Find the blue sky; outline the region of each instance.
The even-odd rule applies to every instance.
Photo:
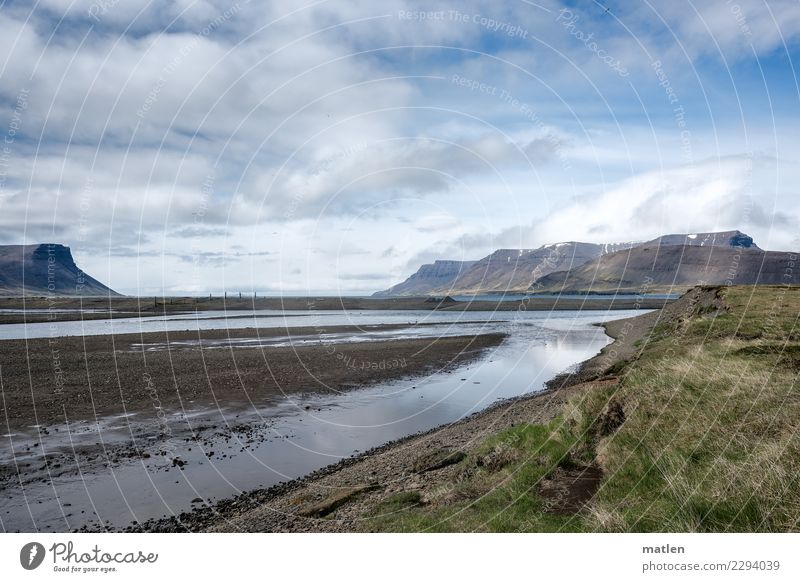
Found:
[[[651,239],[659,234],[740,228],[766,249],[800,249],[797,139],[799,94],[797,76],[800,5],[796,1],[506,2],[271,2],[46,0],[0,3],[0,131],[4,135],[0,161],[0,243],[56,241],[69,244],[85,270],[125,293],[201,293],[225,289],[277,293],[363,293],[387,287],[434,258],[477,259],[497,248],[527,248],[564,240],[611,242]]]

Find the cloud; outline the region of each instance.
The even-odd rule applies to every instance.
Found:
[[[345,281],[385,281],[389,280],[389,274],[380,272],[378,273],[348,273],[339,275],[339,279]]]
[[[637,3],[631,4],[633,14],[641,19],[638,24],[642,26],[656,18],[663,18],[669,28],[670,36],[663,39],[664,44],[674,45],[676,37],[682,50],[686,50],[693,59],[711,54],[734,60],[765,54],[797,40],[800,35],[800,5],[792,0],[738,0],[734,2],[721,2],[713,0],[696,0],[686,3],[662,0],[652,4],[653,10]]]
[[[789,78],[800,22],[797,2],[741,0],[734,4],[713,1],[620,3],[610,16],[591,3],[569,8],[580,15],[579,27],[632,72],[623,79],[555,20],[561,2],[507,3],[398,0],[376,3],[272,1],[268,2],[43,0],[34,6],[13,1],[0,12],[0,138],[14,137],[0,155],[0,239],[8,243],[50,241],[69,243],[89,271],[123,289],[218,289],[221,268],[226,281],[276,289],[314,286],[360,290],[369,282],[361,276],[415,270],[421,260],[478,258],[499,247],[533,246],[559,239],[615,240],[726,226],[750,230],[762,246],[785,246],[797,230],[796,95],[773,79]],[[693,158],[720,160],[684,167],[681,130],[650,63],[659,58],[687,111]],[[732,86],[720,87],[720,53],[730,63],[747,62],[749,67],[731,67]],[[271,253],[277,271],[252,268],[260,253]],[[761,149],[774,161],[754,159],[752,166],[739,153]],[[406,14],[442,10],[444,18],[420,20]],[[453,82],[453,74],[479,83],[468,87]],[[757,94],[763,68],[769,91]],[[526,34],[513,37],[503,33],[511,26]],[[493,31],[481,17],[502,25]]]
[[[411,199],[422,198],[461,187],[468,177],[489,175],[502,182],[502,173],[511,165],[539,166],[552,159],[554,146],[552,138],[520,136],[520,143],[497,133],[485,133],[480,135],[451,141],[424,137],[390,139],[351,148],[314,166],[314,171],[309,172],[307,166],[299,166],[283,174],[263,173],[247,188],[246,203],[254,204],[262,216],[275,219],[318,218],[322,215],[354,215]]]
[[[197,225],[191,225],[189,226],[181,227],[171,231],[167,235],[171,237],[184,238],[215,237],[221,237],[226,235],[228,231],[223,227],[216,227]]]
[[[433,232],[452,229],[458,226],[462,222],[457,217],[450,214],[430,214],[421,217],[415,221],[414,227],[421,232]]]
[[[800,229],[799,207],[771,211],[764,205],[770,201],[761,191],[761,185],[754,191],[753,184],[768,184],[770,176],[774,174],[776,159],[745,156],[729,156],[718,160],[706,160],[694,165],[642,173],[594,194],[583,195],[557,209],[549,215],[533,222],[526,238],[534,246],[570,239],[589,242],[618,242],[650,239],[668,233],[684,233],[740,229],[775,248],[790,248],[796,232]]]

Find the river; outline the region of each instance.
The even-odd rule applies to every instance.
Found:
[[[451,371],[393,381],[337,395],[299,397],[278,402],[256,409],[233,405],[212,410],[188,410],[167,417],[167,437],[158,444],[168,455],[116,460],[105,466],[102,452],[91,463],[70,452],[93,447],[107,448],[155,439],[160,427],[131,415],[50,427],[44,436],[33,426],[28,434],[4,435],[0,449],[0,465],[13,472],[15,464],[41,464],[44,454],[64,453],[71,462],[57,472],[43,470],[38,479],[6,481],[0,502],[0,527],[5,531],[67,531],[86,526],[93,528],[122,528],[133,522],[177,514],[190,509],[201,499],[210,502],[290,480],[392,440],[459,420],[501,400],[540,391],[549,379],[598,353],[610,340],[595,323],[642,314],[638,311],[528,312],[414,312],[400,311],[252,313],[205,313],[201,318],[183,316],[68,322],[1,326],[0,337],[47,337],[54,334],[69,335],[188,329],[218,329],[222,327],[264,327],[327,325],[425,322],[434,325],[387,331],[373,341],[428,334],[499,332],[509,334],[504,342],[475,361]],[[285,341],[354,341],[352,336],[293,338]],[[204,436],[199,442],[188,437],[205,426]],[[256,343],[243,348],[269,350],[269,343]],[[177,457],[187,464],[176,467],[169,460]]]

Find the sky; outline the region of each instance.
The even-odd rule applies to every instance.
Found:
[[[800,250],[800,82],[800,2],[789,0],[506,1],[236,1],[41,0],[0,2],[0,244],[60,243],[69,245],[83,270],[120,292],[137,295],[236,292],[267,294],[367,294],[393,285],[434,259],[476,260],[499,248],[532,248],[561,241],[616,242],[651,239],[663,234],[738,229],[769,250]]]

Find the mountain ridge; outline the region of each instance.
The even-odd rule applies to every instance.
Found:
[[[423,264],[418,270],[404,281],[385,290],[374,293],[374,297],[395,296],[410,296],[427,294],[432,288],[446,286],[454,280],[465,270],[471,267],[476,261],[438,260],[433,263]]]
[[[75,262],[69,247],[55,243],[43,243],[26,245],[0,245],[0,296],[21,296],[44,295],[67,296],[118,296],[119,294],[82,271]]]
[[[575,267],[604,253],[624,249],[629,243],[620,243],[611,245],[570,241],[544,245],[536,249],[500,249],[477,261],[473,266],[458,277],[447,287],[434,288],[430,293],[440,295],[452,294],[467,295],[490,292],[499,293],[524,293],[537,279],[550,273]]]
[[[797,253],[766,251],[759,248],[688,245],[662,245],[644,245],[595,259],[571,270],[551,273],[535,282],[528,292],[548,294],[575,293],[579,294],[620,292],[627,293],[642,293],[663,291],[681,292],[696,285],[773,285],[800,283],[800,274],[793,266],[797,258]]]
[[[418,276],[432,265],[424,265],[407,279],[388,289],[376,292],[374,296],[449,295],[478,295],[484,293],[521,293],[538,292],[544,288],[551,289],[567,279],[552,274],[579,269],[583,265],[617,253],[637,248],[665,248],[670,247],[703,248],[731,248],[764,253],[755,243],[752,237],[738,230],[663,235],[651,240],[642,242],[592,243],[569,241],[543,245],[535,249],[499,249],[476,261],[456,274],[440,281],[438,285],[431,279]],[[543,286],[540,282],[550,275],[554,275]],[[694,257],[699,251],[689,251]],[[459,261],[463,265],[471,262]]]

